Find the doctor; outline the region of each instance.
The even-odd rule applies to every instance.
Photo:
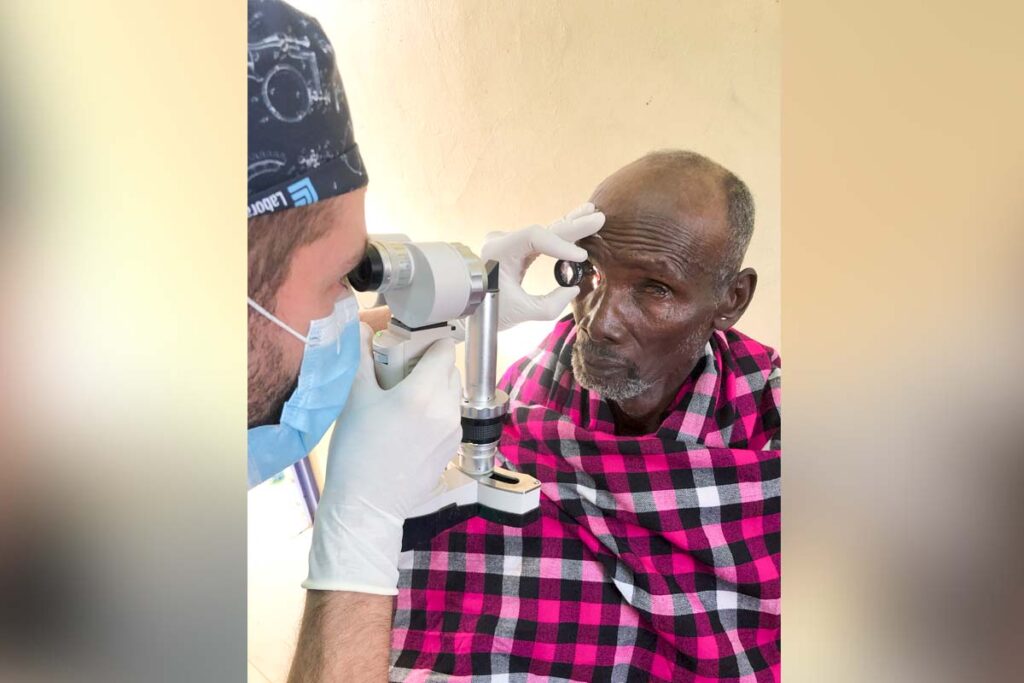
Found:
[[[367,236],[364,207],[368,176],[360,155],[332,46],[317,21],[278,0],[248,1],[248,453],[250,488],[307,455],[337,419],[329,448],[325,483],[314,525],[307,579],[307,599],[290,681],[387,680],[392,615],[403,522],[409,512],[427,499],[437,477],[459,447],[461,385],[451,340],[436,341],[406,380],[387,392],[376,385],[370,353],[370,327],[363,322],[345,277],[364,255]],[[560,288],[545,296],[530,296],[520,287],[524,272],[539,253],[577,261],[586,260],[586,252],[573,243],[599,230],[605,218],[588,203],[548,228],[535,226],[516,232],[490,234],[479,255],[501,262],[500,330],[524,321],[555,318],[578,293],[578,288]]]

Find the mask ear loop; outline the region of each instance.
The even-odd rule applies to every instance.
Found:
[[[274,315],[254,301],[252,298],[247,297],[248,304],[265,317],[302,342],[308,345],[308,339],[298,333]]]
[[[354,320],[359,324],[361,321],[359,315],[363,308],[362,304],[360,302],[355,289],[351,284],[348,275],[341,279],[348,292],[348,298],[351,298],[355,306]],[[336,343],[336,352],[340,354],[341,346],[341,336],[339,333]]]
[[[342,298],[352,298],[357,312],[356,315],[363,310],[364,307],[357,296],[358,292],[352,285],[347,274],[341,281],[347,290],[348,296]]]

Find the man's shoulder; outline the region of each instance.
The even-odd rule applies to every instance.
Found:
[[[716,334],[723,349],[740,364],[747,367],[756,367],[770,371],[777,368],[781,368],[781,356],[777,350],[758,341],[734,328],[731,328],[723,333]]]
[[[780,411],[781,407],[781,357],[777,350],[762,343],[735,329],[731,329],[721,334],[720,340],[725,348],[720,351],[722,366],[733,378],[730,392],[740,411],[756,411],[758,418],[752,432],[747,432],[747,438],[764,438],[767,442],[767,448],[774,450],[781,449]]]

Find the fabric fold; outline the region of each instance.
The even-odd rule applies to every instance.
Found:
[[[511,680],[775,681],[779,679],[780,545],[780,361],[776,352],[735,331],[714,334],[655,435],[615,436],[610,409],[601,398],[576,384],[570,365],[575,326],[570,316],[560,321],[537,350],[510,368],[501,383],[512,399],[500,449],[510,468],[531,474],[541,480],[541,520],[520,530],[474,518],[436,537],[430,549],[404,553],[393,640],[392,680],[482,681],[505,674]]]

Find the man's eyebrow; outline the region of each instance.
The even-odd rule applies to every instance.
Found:
[[[642,257],[638,258],[627,257],[623,259],[625,263],[631,263],[643,268],[652,276],[656,276],[667,273],[681,280],[687,280],[697,275],[707,273],[708,269],[701,264],[684,258],[660,258],[656,257],[646,258]]]

